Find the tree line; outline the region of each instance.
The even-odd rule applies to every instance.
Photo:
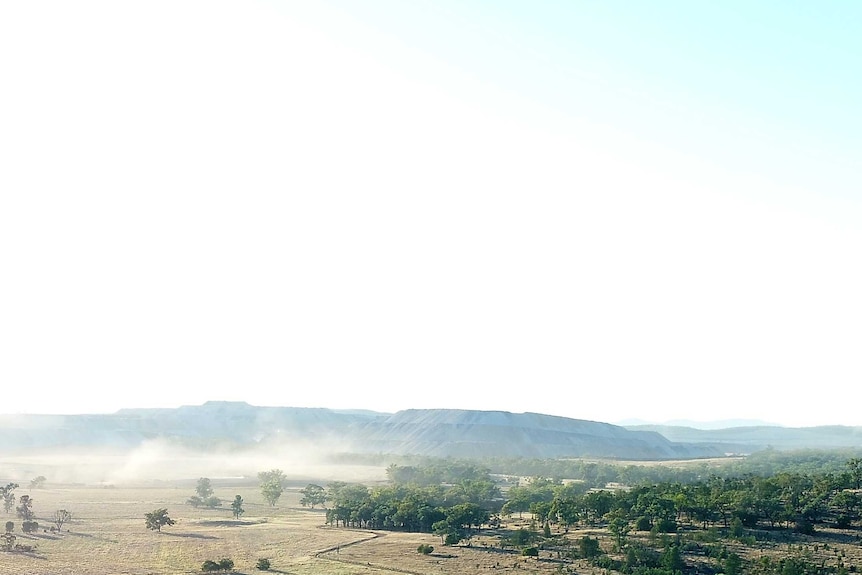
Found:
[[[715,526],[729,528],[735,525],[745,528],[790,529],[802,533],[813,533],[818,526],[830,525],[842,528],[858,527],[862,510],[862,459],[854,458],[844,462],[840,472],[809,473],[785,471],[766,477],[750,474],[739,477],[723,477],[715,474],[703,480],[643,483],[616,490],[597,489],[584,481],[566,481],[537,477],[525,484],[510,486],[504,494],[489,473],[471,469],[469,478],[450,483],[426,485],[427,471],[420,468],[402,469],[392,464],[387,471],[393,484],[371,488],[361,484],[331,483],[321,497],[333,503],[326,513],[326,524],[365,528],[431,532],[438,532],[452,540],[455,536],[468,537],[473,530],[508,516],[527,513],[541,525],[547,523],[565,529],[574,525],[607,526],[616,521],[620,533],[625,527],[671,533],[681,527],[707,529]],[[419,482],[404,480],[420,478]]]

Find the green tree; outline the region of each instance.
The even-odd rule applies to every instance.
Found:
[[[300,503],[304,506],[310,506],[313,510],[316,505],[323,505],[326,501],[326,494],[325,490],[322,486],[314,484],[309,484],[301,490],[302,496]]]
[[[596,538],[592,538],[588,536],[583,536],[579,541],[579,547],[580,557],[588,559],[601,555],[602,553],[599,540]]]
[[[213,490],[210,478],[202,477],[197,480],[196,491],[197,495],[202,499],[206,499],[213,495]]]
[[[261,494],[270,506],[275,507],[276,504],[283,492],[283,488],[281,484],[278,480],[272,479],[265,482],[260,485]]]
[[[670,572],[674,573],[682,571],[685,565],[682,556],[681,550],[679,544],[675,543],[669,545],[664,551],[661,558],[661,563],[664,568]]]
[[[441,541],[446,545],[454,545],[464,538],[465,534],[464,530],[459,528],[448,521],[449,520],[444,519],[434,522],[432,525],[432,532],[441,537]]]
[[[222,504],[221,500],[213,495],[214,493],[210,479],[202,476],[198,481],[196,487],[196,495],[189,498],[187,502],[194,507],[206,507],[211,508],[220,507]]]
[[[268,471],[263,471],[258,473],[258,477],[260,484],[263,484],[272,481],[277,481],[283,488],[286,482],[286,477],[284,473],[281,469],[274,468]]]
[[[30,521],[34,518],[34,513],[32,509],[32,505],[33,501],[29,495],[22,495],[19,499],[19,505],[16,509],[16,514],[24,521]]]
[[[243,499],[240,495],[236,495],[234,500],[231,504],[232,513],[235,519],[239,519],[241,515],[245,512],[243,508]]]
[[[853,488],[858,490],[858,489],[862,488],[862,458],[852,458],[847,461],[847,465],[851,479]]]
[[[742,562],[741,557],[737,554],[732,552],[727,555],[724,561],[724,571],[726,575],[740,575],[742,572]]]
[[[4,508],[5,513],[10,513],[15,507],[16,497],[13,490],[19,487],[19,485],[15,483],[8,483],[6,486],[0,487],[0,494],[3,498]]]
[[[147,529],[158,531],[160,532],[163,526],[170,526],[175,524],[175,521],[169,517],[168,512],[166,508],[161,508],[145,514],[145,522]]]
[[[608,529],[615,539],[617,549],[622,550],[625,541],[630,529],[629,521],[621,511],[618,509],[611,512],[607,515],[608,521]]]

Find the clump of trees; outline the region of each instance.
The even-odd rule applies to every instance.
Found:
[[[234,567],[234,561],[229,558],[223,558],[218,561],[208,560],[204,561],[202,565],[201,570],[205,572],[232,571]]]
[[[38,522],[35,519],[35,514],[32,508],[33,502],[29,495],[22,495],[19,499],[19,504],[16,508],[16,513],[18,517],[22,519],[21,528],[24,533],[33,533],[38,532],[39,526]]]
[[[215,496],[210,479],[205,477],[198,478],[196,489],[196,494],[188,499],[187,503],[191,504],[194,508],[203,507],[213,509],[222,505],[221,499]]]
[[[326,513],[326,524],[338,526],[434,533],[439,535],[444,544],[454,544],[471,537],[481,526],[489,523],[503,501],[499,488],[487,476],[476,480],[466,479],[454,485],[419,486],[414,484],[382,486],[371,489],[362,484],[348,484],[341,482],[332,482],[327,486],[326,499],[333,503]]]

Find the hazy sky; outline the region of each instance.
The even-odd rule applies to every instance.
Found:
[[[862,424],[858,401],[862,370],[862,2],[774,1],[332,1],[308,2],[227,1],[53,2],[0,2],[0,377],[3,412],[76,413],[242,399],[252,404],[393,410],[440,407],[539,412],[599,421],[752,418],[789,425]]]

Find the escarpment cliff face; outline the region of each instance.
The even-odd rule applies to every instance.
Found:
[[[485,456],[546,458],[584,456],[594,457],[648,460],[718,456],[718,451],[708,446],[697,446],[669,441],[658,433],[646,431],[631,431],[611,424],[565,418],[534,413],[516,413],[496,411],[434,410],[407,410],[370,423],[363,429],[361,446],[363,451],[472,458]]]
[[[209,402],[199,406],[185,406],[174,409],[129,409],[106,415],[26,415],[0,416],[0,441],[12,451],[23,452],[76,447],[114,449],[132,448],[150,440],[159,439],[194,448],[217,446],[238,449],[260,445],[316,444],[336,447],[344,452],[462,457],[577,457],[582,456],[649,460],[716,456],[719,452],[710,446],[673,442],[653,431],[631,431],[615,425],[532,413],[433,409],[403,411],[393,414],[372,412],[286,407],[258,407],[236,402]]]

